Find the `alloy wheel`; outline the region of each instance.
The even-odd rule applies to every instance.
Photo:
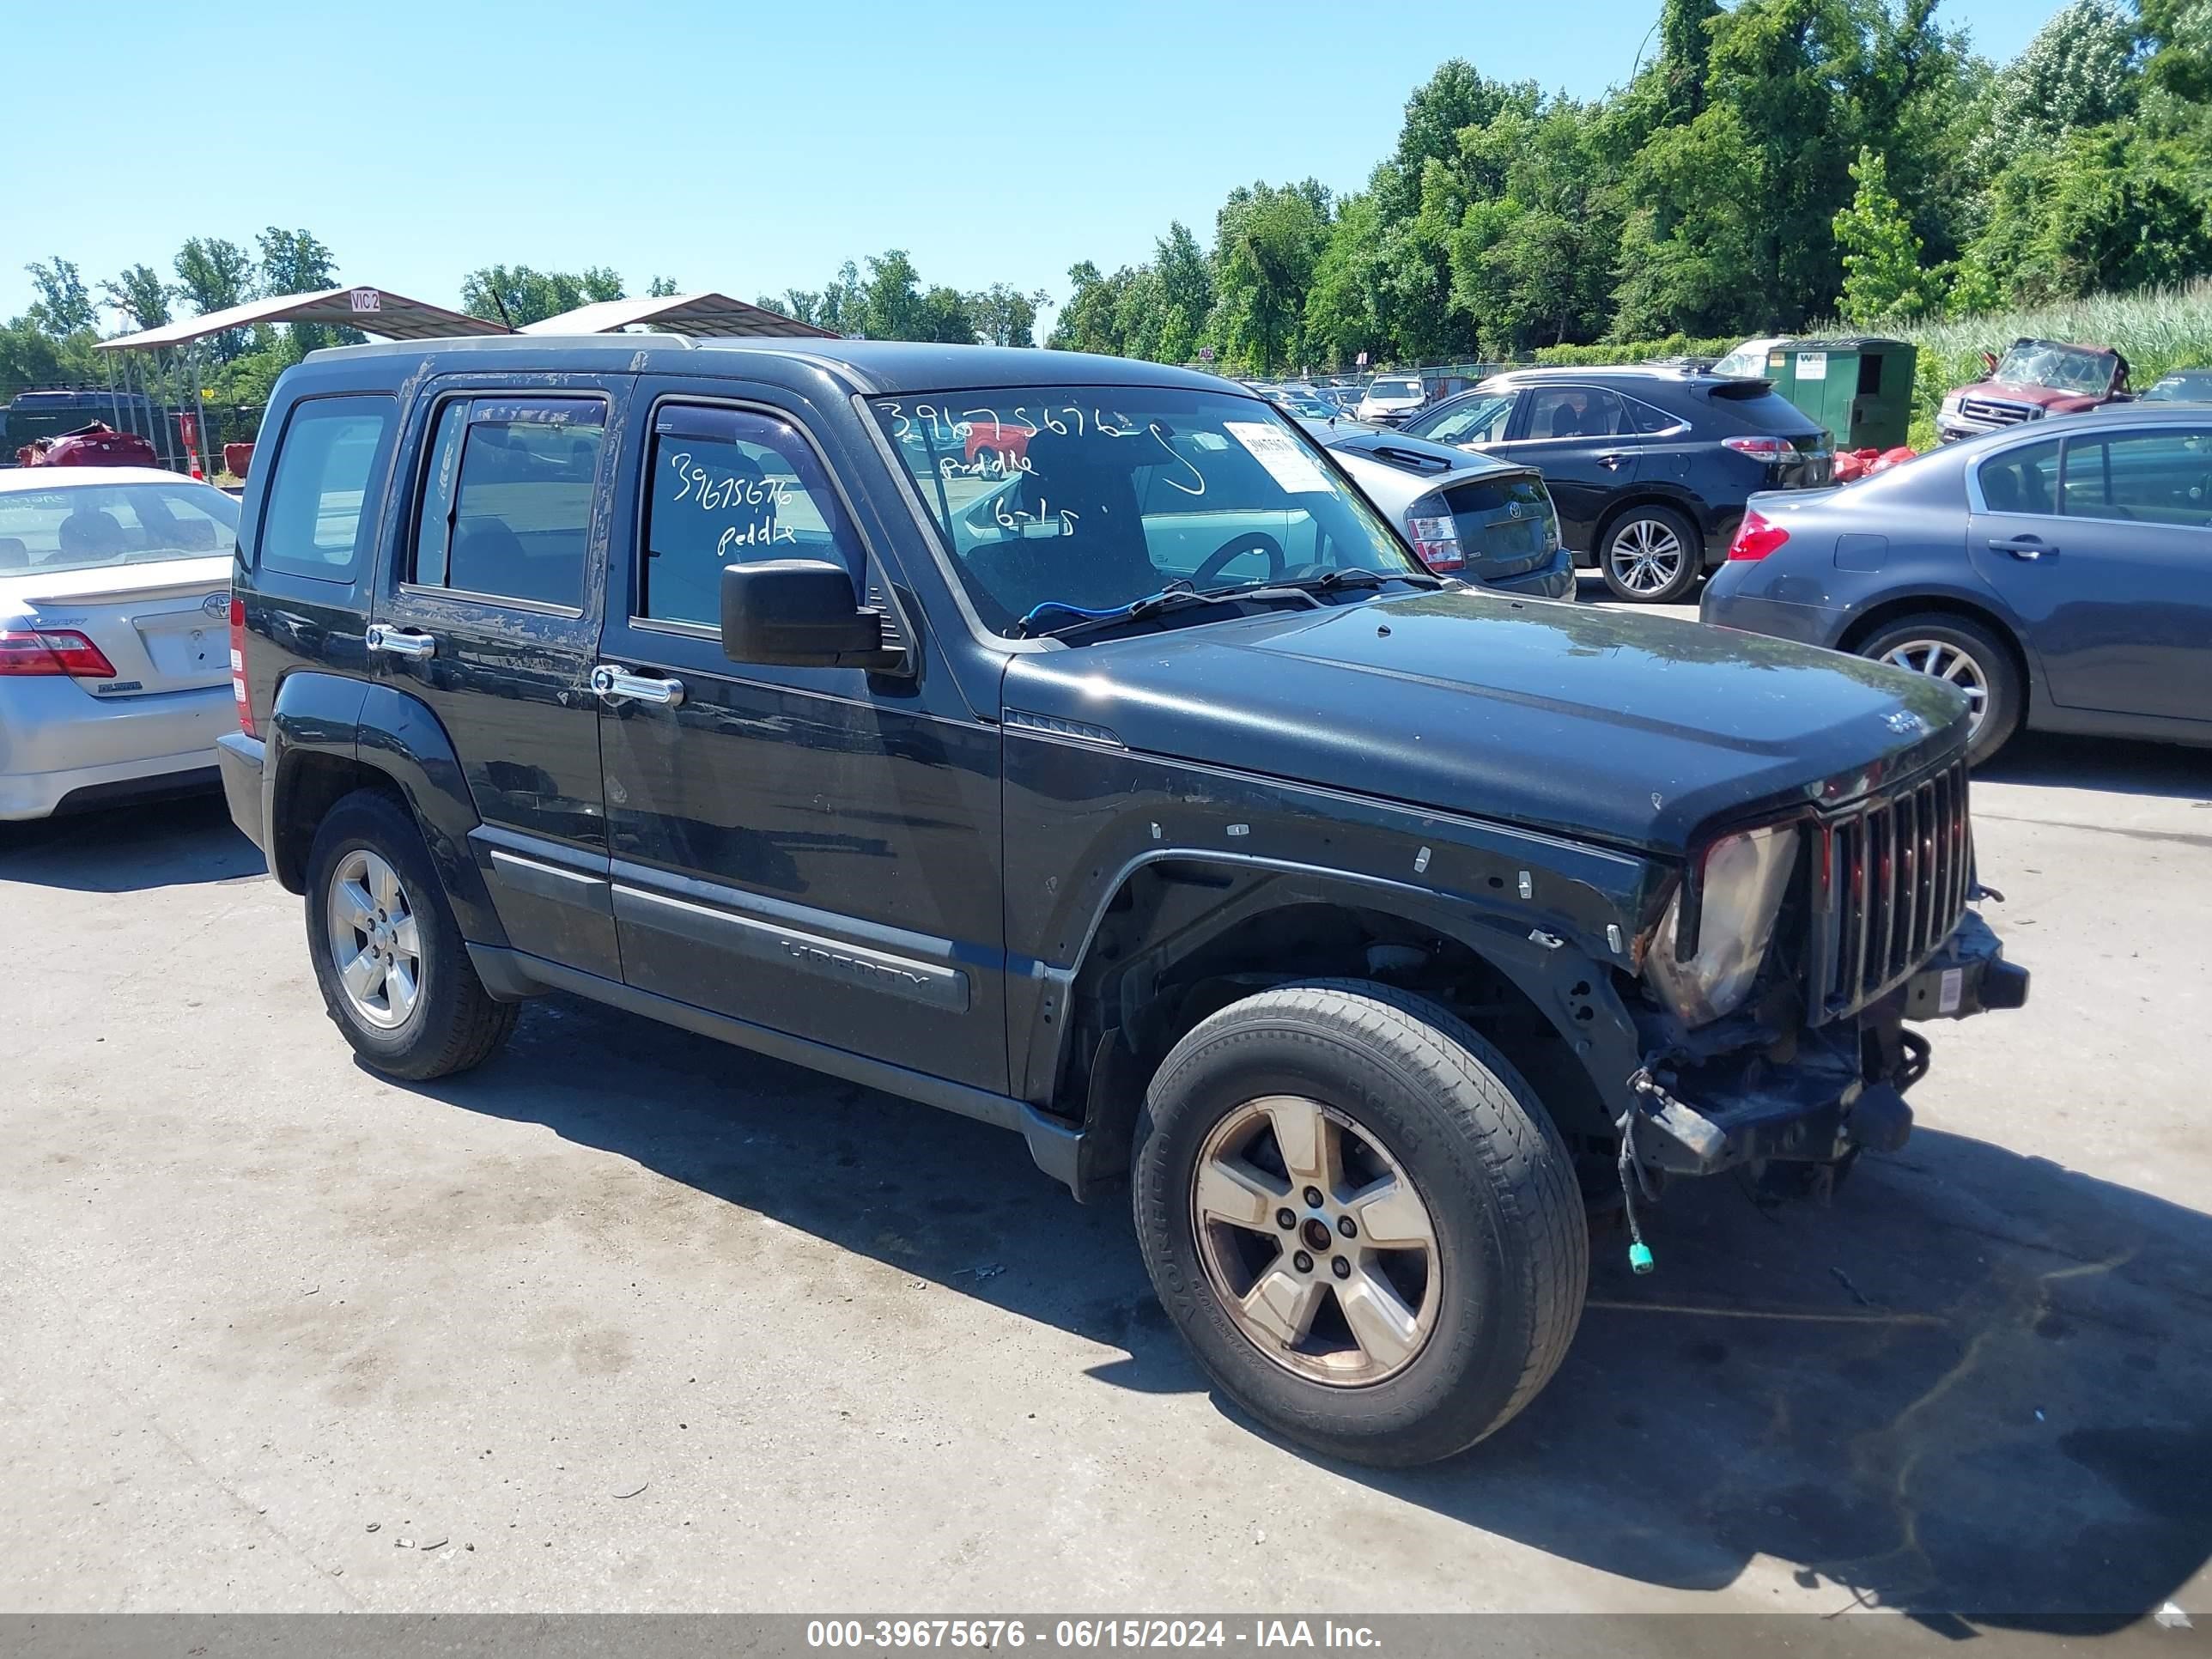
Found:
[[[1345,1117],[1309,1098],[1276,1095],[1249,1101],[1226,1115],[1208,1136],[1197,1160],[1191,1198],[1195,1234],[1208,1279],[1237,1329],[1269,1359],[1301,1377],[1340,1388],[1381,1382],[1413,1364],[1435,1328],[1443,1299],[1436,1230],[1426,1205],[1400,1165],[1376,1140]]]
[[[392,866],[373,850],[356,847],[339,860],[331,878],[326,909],[331,957],[352,1012],[366,1024],[386,1030],[404,1024],[421,994],[421,939],[415,910]]]
[[[1987,678],[1978,660],[1954,643],[1930,639],[1912,639],[1898,643],[1881,656],[1882,662],[1953,684],[1966,694],[1970,704],[1970,733],[1980,727],[1990,700]]]
[[[1685,556],[1681,540],[1669,526],[1659,520],[1637,519],[1623,526],[1612,539],[1607,556],[1615,578],[1623,588],[1641,595],[1657,594],[1679,578]]]

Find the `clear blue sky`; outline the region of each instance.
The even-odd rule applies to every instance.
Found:
[[[11,6],[6,25],[13,161],[0,217],[0,319],[18,314],[33,296],[22,264],[60,252],[96,281],[143,258],[164,272],[181,240],[199,233],[240,241],[270,223],[310,228],[335,251],[342,279],[452,304],[465,270],[496,261],[564,269],[611,264],[637,294],[654,272],[743,297],[820,285],[842,260],[902,246],[928,282],[974,289],[998,279],[1063,296],[1073,261],[1137,262],[1175,217],[1207,240],[1222,196],[1237,183],[1315,176],[1338,191],[1357,188],[1395,141],[1405,97],[1441,60],[1461,55],[1487,74],[1591,96],[1626,80],[1648,41],[1659,0],[1363,4],[1346,0],[1126,0],[931,5],[851,0],[757,3],[376,0],[362,7],[213,3]],[[2018,52],[2058,0],[1945,0],[1940,15],[1998,60]]]

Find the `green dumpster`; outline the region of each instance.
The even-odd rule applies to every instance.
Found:
[[[1887,449],[1907,443],[1917,349],[1908,343],[1884,337],[1851,337],[1837,338],[1794,340],[1769,348],[1764,374],[1784,397],[1833,434],[1839,449]]]

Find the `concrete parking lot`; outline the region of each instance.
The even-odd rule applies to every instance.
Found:
[[[1860,1170],[1829,1207],[1765,1212],[1727,1179],[1670,1192],[1651,1230],[1659,1272],[1632,1279],[1618,1239],[1600,1241],[1590,1308],[1565,1369],[1524,1417],[1455,1463],[1390,1476],[1326,1463],[1271,1441],[1210,1392],[1152,1303],[1122,1209],[1074,1206],[1009,1136],[577,1001],[532,1004],[509,1051],[477,1073],[418,1090],[363,1072],[319,1007],[299,912],[211,799],[0,830],[0,1609],[1448,1610],[1809,1611],[1881,1606],[2029,1630],[2075,1613],[2114,1631],[2168,1601],[2212,1613],[2212,1133],[2203,1077],[2212,1002],[2212,752],[2027,739],[1976,783],[1977,827],[1993,921],[2037,977],[2028,1011],[1940,1027],[1911,1146]]]

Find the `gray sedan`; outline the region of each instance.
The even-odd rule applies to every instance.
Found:
[[[1846,486],[1827,490],[1753,495],[1730,553],[1702,598],[1705,621],[1857,653],[1953,682],[1975,710],[1971,757],[1985,761],[2020,727],[2212,744],[2212,406],[2136,404],[2120,410],[2051,419],[1960,443]]]

